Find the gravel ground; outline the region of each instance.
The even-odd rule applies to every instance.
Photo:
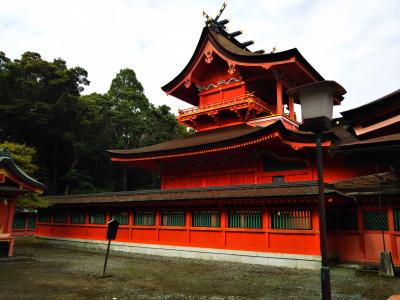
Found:
[[[108,270],[114,276],[107,278],[97,279],[92,275],[100,273],[104,259],[104,254],[71,249],[49,247],[35,242],[33,238],[19,238],[16,242],[15,252],[16,256],[30,256],[32,260],[0,262],[0,299],[200,299],[320,299],[320,290],[319,271],[300,270],[254,265],[161,257],[140,255],[124,256],[110,255]],[[332,299],[386,299],[393,294],[400,293],[400,278],[381,278],[374,272],[335,267],[331,271]]]

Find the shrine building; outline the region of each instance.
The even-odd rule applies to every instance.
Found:
[[[45,186],[28,175],[17,166],[12,158],[10,153],[4,149],[0,147],[0,257],[5,256],[13,256],[14,234],[12,230],[13,219],[16,206],[16,197],[28,193],[43,193]],[[36,218],[31,220],[36,223]]]
[[[97,248],[105,247],[106,223],[111,219],[117,219],[121,223],[116,242],[111,247],[116,251],[233,261],[303,268],[319,268],[321,264],[315,138],[313,133],[299,130],[300,123],[294,108],[298,100],[288,96],[286,92],[289,88],[325,80],[297,49],[267,53],[249,50],[250,42],[240,43],[236,38],[239,32],[228,33],[225,27],[227,20],[219,21],[208,18],[192,57],[180,73],[162,88],[166,94],[192,104],[191,108],[179,111],[178,122],[196,130],[193,135],[142,148],[109,151],[112,162],[158,172],[161,177],[161,189],[64,196],[47,196],[52,207],[40,211],[36,235],[42,240],[50,243]],[[344,262],[359,263],[378,263],[379,253],[385,249],[391,252],[395,266],[400,264],[400,202],[398,185],[400,104],[400,90],[392,94],[355,109],[342,113],[343,118],[333,120],[332,129],[323,135],[325,192],[327,210],[328,244],[330,258]],[[344,97],[336,95],[333,104],[340,105]]]

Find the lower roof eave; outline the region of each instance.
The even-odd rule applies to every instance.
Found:
[[[272,204],[281,205],[297,204],[300,205],[317,203],[318,197],[318,186],[313,182],[308,184],[276,185],[272,184],[256,185],[229,186],[170,190],[156,190],[114,193],[95,194],[91,195],[63,196],[46,197],[46,200],[52,205],[72,205],[76,206],[89,205],[111,206],[122,205],[133,206],[146,205],[181,205],[185,206],[190,205],[199,205],[203,204],[208,205],[233,204],[253,204],[268,205]],[[339,199],[335,203],[350,204],[354,204],[353,198],[345,195],[329,188],[325,188],[326,199]]]

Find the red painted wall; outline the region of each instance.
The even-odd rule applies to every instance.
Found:
[[[160,226],[161,211],[157,211],[156,226],[133,226],[133,212],[130,212],[129,225],[121,225],[117,237],[117,241],[140,243],[198,247],[224,249],[255,251],[292,254],[319,255],[319,220],[316,208],[311,208],[312,214],[312,228],[308,230],[292,230],[272,229],[271,220],[271,212],[274,208],[263,210],[261,229],[228,228],[228,209],[221,209],[220,214],[220,228],[196,227],[191,226],[192,222],[191,211],[186,211],[186,225],[181,227]],[[377,206],[366,206],[358,209],[359,225],[359,230],[328,231],[328,248],[331,257],[339,257],[341,261],[368,263],[379,263],[379,253],[384,250],[381,231],[365,231],[362,222],[362,214],[364,210],[377,210]],[[38,223],[36,235],[41,236],[47,236],[73,238],[101,240],[105,240],[107,225],[98,225],[88,224],[88,217],[86,217],[86,224],[77,225],[73,224],[42,223]],[[388,209],[389,230],[385,232],[386,249],[392,253],[394,265],[400,266],[400,231],[395,231],[393,221],[393,208]],[[106,220],[109,221],[109,213]]]
[[[161,189],[182,188],[231,185],[266,183],[273,183],[273,176],[284,176],[285,182],[289,182],[317,180],[317,171],[313,160],[309,161],[308,168],[304,169],[270,172],[263,172],[262,160],[248,160],[240,162],[235,161],[231,162],[207,165],[207,161],[200,166],[196,166],[196,159],[193,159],[193,164],[189,163],[184,173],[174,169],[170,171],[166,170],[162,173],[162,182]],[[355,177],[368,174],[368,172],[351,168],[347,168],[341,159],[325,157],[324,171],[325,181],[330,182],[342,179]]]
[[[378,204],[377,206],[367,205],[358,208],[359,228],[358,230],[337,231],[328,231],[328,247],[331,253],[339,256],[342,261],[354,262],[375,263],[379,262],[380,253],[385,249],[392,254],[393,261],[395,265],[400,265],[400,254],[399,250],[400,244],[400,231],[394,230],[394,223],[393,208],[384,209],[387,213],[388,216],[389,230],[385,231],[383,235],[385,240],[385,247],[384,249],[382,231],[373,231],[364,229],[362,217],[363,216],[363,212],[372,210],[376,211],[379,210]]]
[[[312,212],[312,229],[308,230],[283,230],[271,229],[270,210],[264,210],[262,218],[263,222],[262,229],[232,228],[228,228],[228,209],[220,210],[220,218],[221,226],[209,228],[207,227],[195,227],[191,226],[192,222],[191,211],[186,212],[186,225],[181,227],[165,226],[160,226],[160,221],[161,211],[157,212],[156,226],[137,226],[133,225],[133,215],[130,211],[130,225],[121,225],[117,237],[117,241],[141,243],[199,247],[225,249],[257,251],[298,254],[319,255],[318,217],[316,212],[316,208],[311,208]],[[41,236],[47,236],[101,240],[105,240],[107,225],[102,225],[84,224],[80,225],[70,224],[46,223],[38,222],[36,235]],[[111,216],[107,214],[107,222]],[[302,207],[302,209],[311,209]]]

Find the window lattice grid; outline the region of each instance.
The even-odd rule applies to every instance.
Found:
[[[194,211],[192,216],[193,220],[192,221],[193,227],[220,227],[220,212],[218,211]]]
[[[84,224],[85,222],[85,213],[83,212],[72,212],[71,215],[71,224]]]
[[[358,230],[358,212],[356,211],[328,211],[327,214],[327,229],[330,230]]]
[[[272,222],[271,220],[272,229],[281,229],[302,230],[308,230],[312,228],[311,217],[311,211],[307,210],[278,210],[272,212]]]
[[[112,212],[111,215],[111,219],[115,219],[116,220],[121,224],[119,225],[128,225],[129,223],[129,212],[127,211],[118,211],[116,212]]]
[[[251,228],[258,229],[262,228],[262,212],[260,211],[230,211],[229,213],[228,224],[230,228]]]
[[[134,225],[145,226],[154,226],[155,224],[155,219],[156,213],[154,212],[135,212],[134,219]]]
[[[27,228],[30,229],[36,229],[37,223],[37,216],[35,215],[29,215],[27,218]]]
[[[105,224],[106,220],[106,217],[104,212],[92,212],[90,213],[89,222],[91,224]]]
[[[363,219],[364,227],[365,230],[378,231],[385,231],[389,230],[388,219],[387,211],[365,211],[363,215]]]
[[[25,224],[26,220],[24,215],[16,214],[13,219],[12,229],[23,229],[25,228]]]
[[[185,226],[185,212],[179,211],[177,212],[163,212],[162,215],[162,226]]]
[[[67,223],[68,217],[68,213],[65,211],[55,211],[54,218],[54,222],[57,223]]]
[[[38,216],[39,222],[50,222],[51,220],[51,211],[47,210],[40,210],[39,213],[39,218]]]

